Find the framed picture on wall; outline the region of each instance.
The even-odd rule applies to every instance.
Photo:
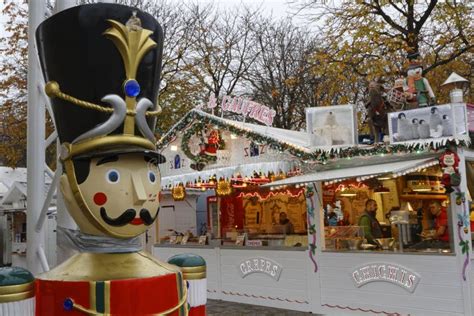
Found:
[[[242,246],[246,245],[245,244],[246,236],[247,235],[245,232],[244,234],[238,235],[236,239],[235,245]]]
[[[310,136],[310,140],[308,145],[313,146],[320,147],[351,146],[357,144],[357,128],[356,111],[355,106],[351,104],[339,105],[323,107],[306,108],[306,116],[307,132]]]

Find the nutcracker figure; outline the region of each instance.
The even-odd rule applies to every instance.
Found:
[[[141,250],[139,237],[152,225],[159,213],[160,174],[157,166],[165,160],[156,150],[153,130],[159,110],[155,102],[159,86],[163,43],[163,30],[151,15],[123,5],[101,3],[78,6],[61,12],[44,21],[38,28],[36,35],[41,65],[46,83],[46,93],[50,96],[61,147],[60,157],[64,172],[60,180],[60,187],[68,210],[80,230],[61,229],[62,237],[80,252],[52,270],[38,276],[36,282],[36,315],[147,315],[151,314],[170,315],[186,315],[188,307],[186,301],[187,288],[180,271],[176,266],[161,262]]]

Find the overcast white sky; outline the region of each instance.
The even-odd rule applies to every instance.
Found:
[[[214,3],[218,6],[225,9],[234,7],[240,4],[244,4],[248,6],[256,7],[261,6],[268,14],[272,13],[274,17],[284,17],[291,13],[290,7],[287,0],[221,0],[217,1],[209,0],[184,0],[186,1],[198,3]],[[182,1],[178,0],[176,1]]]

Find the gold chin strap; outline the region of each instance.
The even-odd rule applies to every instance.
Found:
[[[152,314],[151,315],[163,316],[168,315],[180,308],[184,305],[184,316],[188,316],[188,309],[186,304],[185,304],[187,300],[188,289],[187,291],[186,281],[183,281],[183,295],[176,306],[173,307],[160,313]],[[82,312],[88,315],[93,315],[108,316],[113,314],[105,313],[99,313],[96,311],[86,308],[83,306],[74,302],[74,300],[70,299],[72,303],[72,308]]]

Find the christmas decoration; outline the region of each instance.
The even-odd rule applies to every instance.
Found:
[[[213,115],[197,110],[191,110],[186,116],[173,126],[173,128],[159,140],[157,145],[160,149],[164,149],[176,136],[184,130],[186,130],[182,143],[183,149],[187,156],[196,161],[205,164],[215,160],[215,156],[201,156],[192,154],[189,148],[189,143],[190,137],[198,131],[203,129],[206,124],[210,124],[221,130],[226,130],[234,134],[256,142],[266,144],[274,150],[281,152],[286,152],[304,161],[314,161],[322,164],[326,164],[330,160],[345,158],[391,155],[407,153],[415,153],[419,154],[424,153],[434,152],[450,146],[465,147],[469,145],[469,141],[462,139],[456,139],[449,141],[445,139],[439,140],[431,140],[427,142],[414,141],[409,143],[385,145],[386,144],[377,144],[373,146],[356,146],[341,148],[318,149],[312,150],[308,148],[291,144],[278,139],[255,132],[243,127],[237,122],[234,124]]]
[[[410,108],[423,107],[430,105],[435,104],[435,96],[428,80],[422,76],[423,74],[423,65],[416,59],[419,57],[419,53],[409,54],[408,59],[410,60],[407,72],[407,77],[405,83],[405,93],[407,97],[408,104]]]
[[[205,137],[206,135],[206,125],[211,125],[200,122],[195,122],[187,128],[182,138],[181,147],[186,156],[196,163],[191,164],[191,168],[201,171],[209,162],[213,162],[217,160],[216,153],[218,149],[222,150],[225,149],[225,143],[220,133],[217,129],[212,129],[207,136],[207,143]],[[200,149],[197,154],[193,154],[189,146],[193,136],[197,136],[201,138]]]
[[[442,179],[441,181],[443,185],[446,189],[446,192],[449,193],[453,192],[452,187],[457,187],[460,183],[460,175],[458,171],[459,159],[457,154],[449,150],[447,150],[439,159],[441,167],[443,171]]]
[[[217,195],[222,196],[226,196],[231,194],[232,192],[232,187],[230,181],[224,180],[226,179],[220,179],[217,185],[216,191]]]
[[[180,201],[184,200],[186,196],[186,192],[184,186],[181,184],[172,189],[172,196],[175,201]]]

